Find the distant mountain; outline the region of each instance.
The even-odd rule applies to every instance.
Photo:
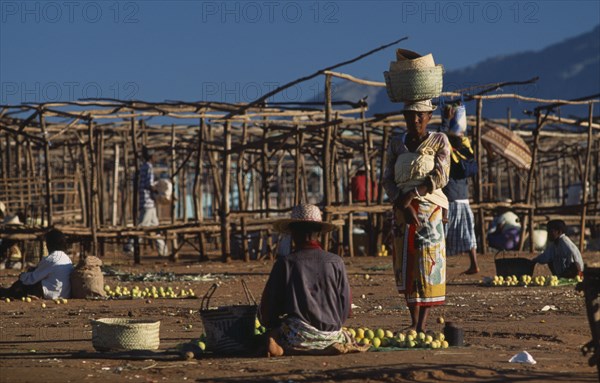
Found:
[[[537,83],[530,85],[512,86],[502,89],[502,93],[516,93],[526,96],[550,99],[571,99],[600,93],[600,25],[591,31],[549,46],[539,51],[531,51],[508,55],[500,55],[466,68],[447,72],[444,76],[444,92],[491,83],[526,80],[537,76],[541,77]],[[368,95],[369,114],[388,112],[398,110],[401,105],[390,103],[384,88],[367,87],[344,81],[334,88],[333,99],[355,101]],[[490,118],[506,117],[507,107],[511,107],[513,117],[521,118],[523,110],[535,105],[530,103],[494,100],[484,102],[484,116]],[[583,107],[563,107],[560,113],[564,116],[571,114],[583,116],[587,115],[587,106]],[[467,105],[469,114],[474,113],[474,103]],[[383,82],[383,75],[378,80]]]

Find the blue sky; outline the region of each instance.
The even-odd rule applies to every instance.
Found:
[[[249,101],[277,86],[404,36],[410,38],[400,46],[423,53],[432,52],[436,60],[450,70],[468,66],[490,57],[537,49],[590,30],[600,23],[600,1],[241,1],[13,1],[1,0],[0,8],[0,103],[9,103],[66,100],[97,96],[158,101],[168,99],[230,101]],[[383,81],[382,74],[394,57],[394,49],[388,49],[339,70],[356,76]],[[321,91],[322,80],[314,80],[292,89],[285,95],[276,97],[274,101],[304,100]]]

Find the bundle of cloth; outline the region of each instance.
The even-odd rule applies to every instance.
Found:
[[[161,179],[153,184],[154,198],[155,201],[162,204],[169,203],[173,197],[173,184],[169,180]]]

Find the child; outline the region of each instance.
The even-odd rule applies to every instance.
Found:
[[[18,280],[9,288],[0,288],[0,298],[20,298],[31,295],[46,299],[66,298],[70,297],[71,288],[70,285],[70,275],[73,269],[72,263],[66,252],[66,240],[64,234],[60,231],[56,229],[52,229],[46,235],[45,239],[49,255],[40,261],[37,267],[27,272],[21,273]]]
[[[565,278],[572,278],[582,274],[584,267],[582,257],[579,250],[571,240],[566,235],[566,225],[564,221],[560,220],[550,220],[547,224],[548,238],[549,240],[543,253],[533,259],[533,262],[548,265],[553,275]]]

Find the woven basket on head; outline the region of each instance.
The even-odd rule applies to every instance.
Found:
[[[389,99],[393,102],[410,102],[431,99],[437,97],[441,94],[443,86],[443,66],[439,64],[434,67],[400,71],[388,72],[384,72],[386,87]]]
[[[435,63],[432,54],[427,54],[427,55],[412,59],[404,59],[396,61],[390,62],[390,72],[402,71],[407,70],[426,68],[430,68],[435,67]]]
[[[137,350],[154,350],[158,349],[160,341],[159,335],[160,325],[160,321],[148,320],[136,320],[117,318],[102,318],[97,320],[92,320],[92,339],[93,347],[98,351]]]

